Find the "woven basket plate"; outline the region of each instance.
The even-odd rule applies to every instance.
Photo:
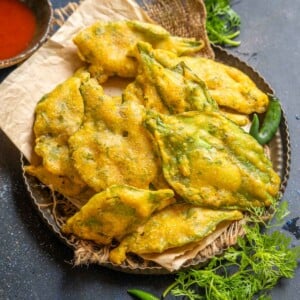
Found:
[[[67,200],[41,183],[36,178],[24,173],[24,179],[34,205],[36,207],[42,218],[53,232],[67,245],[74,249],[75,257],[74,264],[85,264],[96,263],[122,272],[142,274],[165,274],[170,272],[159,265],[152,262],[148,262],[134,256],[129,256],[127,260],[121,265],[114,265],[108,261],[108,257],[109,249],[95,244],[92,242],[80,240],[73,236],[66,236],[61,232],[60,228],[66,219],[73,214],[77,210]],[[290,145],[288,127],[286,117],[283,111],[280,126],[275,136],[269,145],[270,155],[274,168],[281,178],[280,196],[281,198],[286,187],[290,168],[290,154],[291,150]],[[203,265],[213,256],[222,254],[225,249],[236,243],[238,237],[243,234],[242,224],[244,220],[233,222],[226,231],[208,246],[204,249],[200,251],[196,257],[186,262],[181,269]],[[213,47],[213,49],[209,46],[203,56],[212,57],[214,52],[216,60],[240,69],[252,79],[260,89],[266,93],[274,94],[274,92],[268,83],[252,68],[238,58],[218,47]],[[161,6],[152,6],[154,1],[143,1],[144,7],[152,18],[161,24],[174,34],[181,35],[188,35],[177,27],[163,15],[159,15],[156,11],[160,11]],[[163,5],[168,12],[168,5],[178,4],[176,9],[181,13],[182,7],[178,6],[180,1],[164,0],[166,1],[156,1],[159,5]],[[190,36],[196,36],[194,31],[199,30],[198,22],[192,29],[189,15],[186,14],[186,24],[190,24],[188,30]],[[72,7],[71,9],[63,11],[63,16],[60,12],[61,23],[57,22],[55,25],[60,25],[64,21],[64,17],[73,11]],[[185,3],[193,2],[193,5],[202,5],[200,1],[185,1]],[[22,167],[28,163],[22,155],[21,159]],[[193,7],[185,7],[185,11],[194,12]],[[207,41],[207,36],[200,37]],[[72,4],[75,10],[76,5]]]
[[[64,206],[65,200],[61,196],[55,194],[45,186],[39,182],[36,178],[24,173],[24,179],[31,197],[34,205],[38,210],[42,218],[49,226],[52,231],[66,244],[74,249],[75,253],[75,259],[80,263],[95,263],[124,272],[132,273],[153,274],[162,274],[169,273],[169,271],[154,263],[149,263],[133,257],[120,266],[114,265],[108,261],[108,249],[104,247],[100,247],[91,242],[78,240],[74,237],[68,237],[62,234],[60,230],[61,224],[54,215],[64,217],[73,213],[69,206]],[[290,154],[291,150],[290,145],[287,121],[283,112],[279,129],[269,145],[271,158],[274,168],[281,177],[280,197],[282,196],[286,187],[290,168]],[[236,243],[237,237],[243,234],[241,221],[237,221],[232,224],[229,229],[210,245],[202,251],[193,259],[185,263],[182,269],[188,268],[192,266],[198,266],[204,263],[211,257],[220,254],[228,247]],[[217,60],[240,69],[248,75],[257,85],[261,89],[267,93],[273,93],[272,89],[259,74],[244,62],[220,48],[214,48],[216,59]],[[27,164],[26,159],[22,156],[21,161],[23,166]],[[53,214],[54,210],[57,213]]]

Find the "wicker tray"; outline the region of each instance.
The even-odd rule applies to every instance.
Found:
[[[115,265],[108,261],[109,248],[97,245],[92,242],[80,240],[73,236],[65,236],[60,229],[66,218],[74,213],[76,208],[71,205],[57,193],[52,191],[37,180],[36,178],[24,173],[23,176],[34,206],[36,207],[42,218],[53,232],[67,245],[74,249],[75,256],[74,260],[74,264],[85,264],[96,263],[122,272],[142,274],[165,274],[170,272],[159,265],[149,261],[145,261],[135,256],[129,256],[127,260],[121,265]],[[290,157],[291,151],[287,121],[285,114],[283,111],[280,126],[275,136],[269,145],[270,155],[274,168],[281,178],[280,197],[282,197],[287,184],[290,168]],[[188,261],[182,266],[181,270],[194,266],[201,266],[213,256],[222,254],[222,252],[230,246],[235,244],[239,236],[243,235],[243,231],[242,226],[243,220],[232,223],[229,228],[208,246],[204,249],[200,251],[196,257]],[[250,66],[233,55],[218,47],[209,48],[204,55],[212,58],[214,51],[215,59],[219,61],[235,67],[247,74],[256,84],[260,89],[266,93],[275,94],[271,87],[260,74],[259,74]],[[144,7],[152,17],[156,16],[156,20],[174,34],[179,35],[174,24],[169,22],[167,18],[154,14],[160,6],[153,6],[153,1],[143,2]],[[54,25],[61,25],[65,18],[76,8],[76,4],[72,3],[72,7],[68,7],[55,12],[56,18]],[[156,5],[170,5],[174,5],[174,1],[155,1]],[[190,35],[194,37],[194,32],[195,28],[189,27]],[[22,155],[21,160],[22,166],[28,164]],[[198,1],[185,1],[188,2],[196,2],[195,5],[199,5]],[[180,3],[183,1],[175,0],[176,4]],[[207,39],[206,35],[201,37]],[[192,5],[188,10],[192,10]],[[164,7],[168,10],[168,6]]]

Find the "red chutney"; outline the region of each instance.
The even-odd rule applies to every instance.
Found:
[[[0,60],[9,58],[15,56],[27,48],[34,35],[36,27],[36,19],[34,13],[23,3],[18,0],[0,0]]]

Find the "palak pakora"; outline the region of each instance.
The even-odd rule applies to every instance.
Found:
[[[228,211],[217,210],[219,211],[194,206],[189,204],[184,203],[171,205],[156,213],[143,225],[135,232],[126,236],[121,242],[119,246],[110,252],[110,257],[111,261],[117,264],[121,264],[125,260],[127,251],[137,254],[160,253],[168,249],[178,247],[192,243],[198,242],[205,237],[214,231],[217,225],[224,221],[232,221],[241,219],[244,215],[236,210]]]
[[[75,182],[73,178],[71,173],[67,176],[56,175],[48,171],[41,165],[35,166],[31,165],[25,167],[25,171],[32,176],[34,176],[40,180],[44,184],[49,187],[52,191],[56,191],[65,197],[73,204],[78,208],[82,207],[96,192],[91,188],[86,185],[83,181],[79,182],[77,177]]]
[[[36,140],[35,151],[43,160],[44,167],[50,172],[57,175],[67,176],[73,173],[73,168],[70,160],[68,142],[69,137],[77,131],[81,125],[84,115],[84,103],[80,91],[80,87],[83,81],[87,80],[89,73],[83,70],[79,70],[78,72],[61,84],[48,94],[43,97],[38,103],[35,110],[35,115],[34,132]]]
[[[81,238],[94,241],[101,244],[110,244],[114,238],[120,240],[126,235],[136,230],[138,226],[144,223],[156,211],[160,210],[174,202],[174,192],[169,189],[153,191],[149,190],[144,190],[124,185],[114,185],[103,191],[93,196],[75,215],[68,219],[67,223],[62,228],[63,232],[68,233],[72,233]]]
[[[216,111],[204,112],[193,111],[175,115],[166,115],[157,113],[153,111],[146,111],[145,124],[154,137],[160,151],[164,176],[167,181],[184,200],[194,204],[212,208],[236,208],[244,210],[252,206],[270,206],[275,200],[279,189],[280,181],[279,177],[273,169],[271,161],[266,157],[263,147],[251,136],[238,126]]]
[[[68,142],[71,150],[73,163],[76,169],[85,182],[91,187],[99,192],[114,184],[125,184],[140,188],[149,188],[149,186],[156,176],[158,171],[158,163],[149,134],[142,124],[143,112],[143,107],[135,102],[122,102],[121,97],[112,97],[105,95],[102,88],[94,78],[81,85],[81,92],[85,106],[85,116],[81,128],[69,138]]]
[[[162,66],[153,56],[153,50],[150,44],[142,42],[138,42],[137,45],[140,72],[136,79],[136,83],[142,88],[144,104],[146,108],[150,108],[163,113],[174,114],[194,110],[202,110],[200,111],[218,109],[217,105],[213,99],[211,98],[203,81],[190,70],[184,63],[180,63],[171,69]]]
[[[105,82],[109,76],[118,76],[128,78],[134,78],[137,74],[137,62],[133,55],[137,41],[145,41],[151,43],[154,48],[160,48],[172,51],[177,55],[187,55],[198,51],[203,48],[204,43],[191,38],[183,38],[173,36],[161,26],[137,21],[128,21],[110,22],[97,22],[79,32],[73,39],[78,48],[78,54],[82,60],[90,64],[89,69],[92,75],[98,79],[100,83]]]
[[[77,131],[81,125],[84,115],[84,106],[83,99],[80,92],[80,85],[90,77],[89,73],[83,69],[80,69],[71,77],[59,85],[52,91],[44,96],[38,103],[35,110],[35,121],[34,125],[35,141],[35,153],[43,159],[40,165],[30,166],[26,167],[26,171],[30,174],[37,177],[40,181],[49,186],[54,190],[58,191],[69,199],[73,199],[77,206],[80,206],[88,200],[94,193],[93,189],[89,188],[79,175],[72,162],[68,141],[69,137]]]
[[[265,112],[269,102],[267,94],[261,91],[251,79],[251,78],[238,69],[224,64],[208,58],[196,56],[183,56],[179,57],[168,51],[156,49],[152,53],[156,60],[165,67],[169,68],[173,68],[181,62],[185,63],[187,67],[191,69],[199,78],[204,81],[211,96],[218,104],[219,106],[228,108],[240,113],[246,114],[250,114],[254,112],[261,113]]]
[[[197,73],[193,71],[193,64],[187,65],[184,61],[187,57],[182,57],[182,61],[172,53],[166,51],[154,50],[149,43],[138,42],[137,47],[138,51],[136,56],[139,62],[139,73],[135,81],[127,86],[123,94],[125,99],[130,98],[142,104],[147,108],[166,114],[174,114],[189,111],[197,110],[199,111],[219,109],[217,103],[211,96],[205,82],[201,80]],[[229,108],[221,107],[220,112],[237,124],[241,126],[247,125],[249,121],[248,115],[240,113]],[[242,98],[240,94],[236,100],[242,106],[248,100]],[[169,61],[173,56],[177,58],[178,64],[174,66],[174,59],[172,65]],[[156,58],[156,56],[163,61],[167,59],[169,67],[162,64]],[[263,109],[258,103],[257,109]],[[164,59],[161,58],[164,53],[165,55]],[[264,96],[266,94],[259,92]],[[195,60],[198,58],[190,58]]]

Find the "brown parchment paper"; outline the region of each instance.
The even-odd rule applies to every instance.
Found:
[[[152,22],[150,18],[137,4],[134,0],[85,0],[60,29],[34,55],[10,74],[0,86],[0,127],[30,162],[32,158],[33,143],[32,129],[35,106],[42,96],[53,89],[56,85],[63,81],[73,74],[76,69],[82,65],[76,53],[76,48],[73,44],[72,38],[80,29],[89,25],[98,20],[107,21],[129,19]],[[155,254],[141,255],[146,260],[151,260],[171,272],[187,265],[195,265],[221,253],[225,248],[236,243],[237,238],[244,234],[242,225],[246,220],[242,220],[229,224],[223,224],[213,233],[196,244],[192,244],[179,248],[169,250],[161,254]],[[100,263],[107,263],[108,250],[105,254],[99,247],[93,248],[93,244],[86,241],[80,241],[79,246],[75,246],[75,257],[74,261],[78,264]],[[160,14],[160,5],[166,6],[181,2],[177,0],[158,0],[158,6],[146,6],[147,10],[154,19],[159,22],[165,16]],[[105,86],[106,94],[117,94],[124,86],[124,82],[111,81]],[[180,15],[184,16],[189,25],[191,17],[191,12],[198,12],[192,5],[185,15],[179,6]],[[174,24],[178,25],[175,21],[170,23],[170,29],[166,25],[170,19],[166,18],[163,26],[170,30]],[[194,32],[198,33],[197,24],[194,31],[188,26],[188,33],[192,32],[192,36],[198,37]],[[167,9],[168,14],[172,18],[173,11]],[[203,5],[202,1],[197,0],[195,5]],[[181,31],[183,26],[176,26]],[[172,34],[182,35],[176,31]],[[211,50],[207,57],[211,57]],[[207,16],[202,14],[202,19]],[[134,262],[139,268],[139,264]]]
[[[34,117],[34,110],[37,103],[44,94],[51,91],[55,86],[69,77],[82,64],[76,53],[76,48],[73,44],[72,37],[79,30],[91,24],[97,20],[109,21],[114,20],[133,19],[150,22],[152,21],[144,11],[132,0],[85,0],[58,31],[33,55],[6,78],[0,86],[0,126],[3,131],[24,155],[30,162],[32,159],[33,141],[32,128]]]

